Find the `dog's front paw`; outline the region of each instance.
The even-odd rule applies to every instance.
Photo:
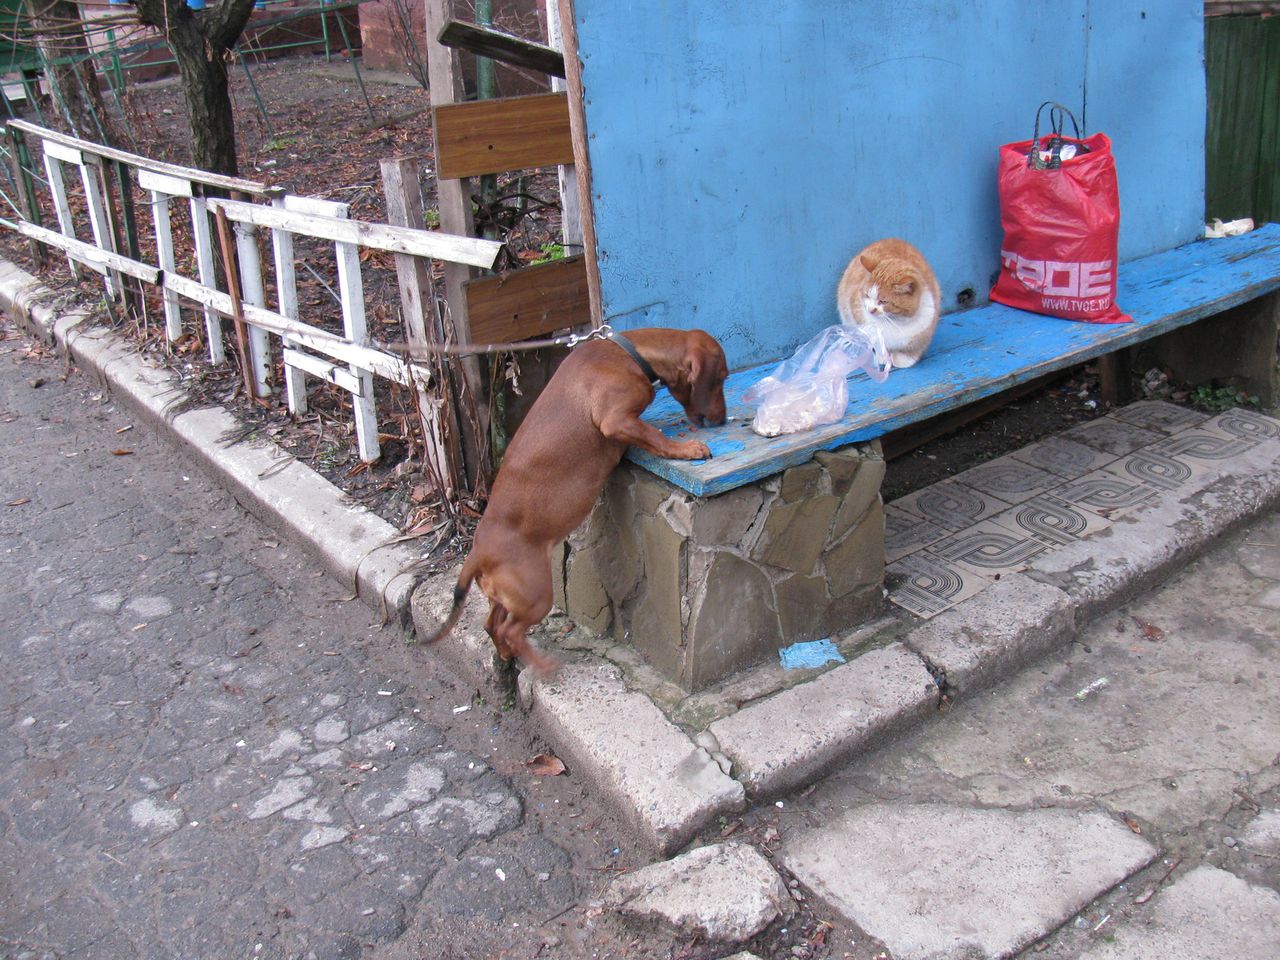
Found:
[[[689,460],[710,459],[712,455],[709,446],[702,441],[690,440],[676,446],[671,457],[672,459]]]

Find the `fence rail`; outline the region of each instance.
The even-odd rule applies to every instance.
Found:
[[[202,317],[210,363],[225,364],[224,321],[244,322],[248,334],[243,350],[247,385],[256,398],[273,394],[271,375],[277,350],[285,372],[284,394],[291,413],[306,412],[305,376],[315,377],[344,389],[351,397],[360,459],[370,463],[380,456],[372,377],[379,377],[421,390],[433,379],[431,370],[378,347],[368,334],[360,256],[363,248],[490,269],[502,245],[495,241],[350,219],[348,204],[270,191],[264,184],[174,165],[80,139],[24,121],[11,120],[5,132],[41,140],[45,176],[60,228],[56,231],[29,219],[0,219],[0,225],[63,252],[78,277],[81,265],[102,275],[107,295],[118,300],[126,294],[124,276],[160,290],[164,309],[166,338],[175,342],[187,332],[183,306],[194,317]],[[331,242],[336,260],[343,333],[337,334],[299,320],[294,245],[296,237]],[[118,225],[128,211],[128,169],[150,198],[156,264],[119,250]],[[172,206],[175,200],[188,205],[196,276],[183,275],[176,263]],[[216,264],[214,223],[220,220],[235,233],[234,247],[225,249],[237,282],[220,286]],[[77,172],[92,238],[79,237],[66,180],[69,166]],[[259,230],[269,234],[273,256],[265,268],[258,241]],[[106,167],[116,164],[122,195],[115,199]],[[437,423],[423,444],[442,443]],[[277,296],[274,308],[267,304],[268,275]],[[424,328],[422,318],[405,318],[406,327]]]

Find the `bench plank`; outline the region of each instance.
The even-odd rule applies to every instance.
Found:
[[[776,366],[776,362],[733,373],[725,387],[731,422],[721,427],[695,431],[712,449],[713,460],[688,462],[667,461],[632,447],[626,455],[635,463],[697,496],[711,496],[771,475],[810,459],[815,452],[870,440],[1038,378],[1146,340],[1280,289],[1280,224],[1269,224],[1241,237],[1197,242],[1121,265],[1117,302],[1135,318],[1133,323],[1110,325],[1086,324],[1037,315],[995,304],[943,316],[928,354],[914,367],[893,371],[885,384],[875,384],[861,372],[850,379],[850,411],[842,421],[805,432],[768,439],[750,432],[753,408],[741,401],[742,392]],[[679,405],[663,389],[644,418],[672,437],[693,435]]]

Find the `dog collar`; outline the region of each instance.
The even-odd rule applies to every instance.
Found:
[[[655,387],[661,384],[661,380],[657,376],[651,365],[644,359],[630,340],[620,333],[612,332],[609,338],[628,353],[637,364],[643,374]]]

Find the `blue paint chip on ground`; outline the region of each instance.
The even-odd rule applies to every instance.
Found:
[[[845,663],[845,659],[830,639],[800,642],[779,650],[780,663],[784,669],[802,669],[820,667],[830,662]]]

